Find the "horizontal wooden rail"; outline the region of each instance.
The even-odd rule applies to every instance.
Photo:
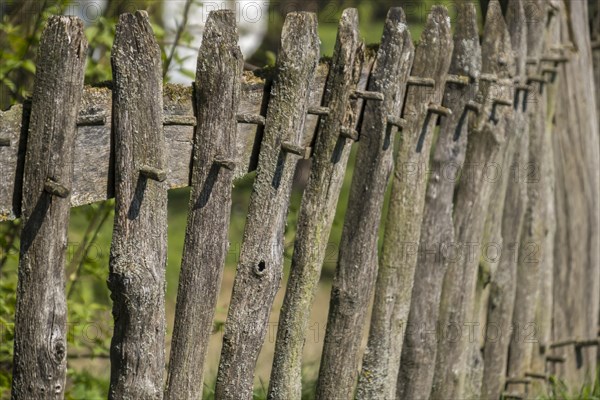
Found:
[[[74,172],[71,203],[74,207],[108,199],[114,196],[114,171],[113,164],[114,156],[111,141],[112,95],[111,82],[98,86],[85,86],[78,118],[74,155]],[[166,181],[170,189],[190,186],[190,178],[194,127],[197,121],[193,110],[192,87],[167,83],[163,90],[164,116],[164,128],[168,165]],[[0,169],[2,176],[0,183],[0,222],[20,217],[20,208],[23,167],[28,127],[30,104],[26,103],[0,113]],[[267,71],[245,72],[242,79],[242,95],[239,107],[237,153],[235,161],[235,177],[239,178],[255,169],[259,151],[261,138],[256,135],[261,113],[268,99],[270,80]],[[323,90],[328,73],[328,63],[320,63],[310,89],[309,108],[301,144],[308,148],[313,141],[317,125]],[[358,88],[365,89],[371,62],[365,62]],[[372,54],[367,54],[367,59],[372,60]]]

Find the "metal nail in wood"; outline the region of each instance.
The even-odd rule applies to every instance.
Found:
[[[525,396],[517,393],[513,393],[506,392],[502,393],[502,398],[505,399],[510,399],[521,400],[525,399]]]
[[[460,75],[448,75],[446,81],[446,83],[450,83],[459,85],[464,86],[468,85],[470,83],[470,79],[468,76]]]
[[[561,356],[554,356],[548,355],[550,356],[546,356],[546,362],[551,363],[564,363],[566,362],[566,358]]]
[[[498,77],[496,75],[492,74],[482,74],[479,76],[479,80],[488,82],[495,83],[498,81]]]
[[[49,178],[45,181],[44,187],[44,191],[54,196],[61,198],[67,198],[71,191],[64,186]]]
[[[236,166],[236,162],[232,159],[224,156],[218,155],[214,158],[214,164],[219,166],[219,167],[232,171],[234,170]]]
[[[547,381],[550,379],[549,375],[540,373],[532,372],[526,372],[524,375],[527,377],[534,379],[540,380]]]
[[[159,182],[163,182],[166,180],[167,176],[167,172],[163,170],[156,168],[148,166],[142,166],[140,169],[140,174],[148,179],[150,179]]]
[[[300,156],[304,159],[309,159],[311,155],[312,151],[312,147],[306,147],[294,144],[286,141],[287,142],[282,142],[281,147],[282,151]]]
[[[404,129],[407,123],[407,122],[404,118],[393,116],[392,117],[391,115],[387,117],[387,120],[388,124],[396,127],[400,129]]]
[[[474,101],[470,101],[466,104],[465,108],[468,110],[473,112],[478,115],[481,114],[482,110],[482,105]]]
[[[412,76],[408,78],[407,83],[409,85],[427,87],[435,87],[435,80],[431,78],[425,78]]]
[[[383,101],[384,97],[383,93],[370,91],[357,90],[356,89],[351,96],[351,98],[356,99],[360,98],[366,100]]]
[[[492,101],[495,106],[504,106],[511,107],[513,106],[513,102],[509,100],[494,98]]]
[[[346,127],[342,127],[340,130],[340,136],[344,138],[349,139],[353,141],[358,141],[359,139],[359,133],[355,129]]]
[[[192,115],[164,115],[163,125],[168,126],[196,126],[197,122],[196,117]]]
[[[264,116],[257,114],[243,113],[237,115],[237,123],[252,124],[258,125],[260,126],[264,126],[266,121]]]
[[[318,106],[316,107],[309,107],[307,112],[309,113],[307,114],[322,116],[328,116],[330,112],[330,110],[328,107],[324,107]]]
[[[77,123],[78,126],[100,126],[105,125],[107,119],[106,114],[103,110],[102,112],[94,114],[81,114],[78,116]]]
[[[523,377],[525,378],[507,378],[506,382],[504,383],[507,385],[513,385],[517,384],[528,385],[532,383],[532,382],[531,378]]]
[[[449,117],[452,115],[452,111],[448,108],[444,107],[440,105],[430,104],[428,107],[428,112],[429,112],[436,115],[445,117]]]

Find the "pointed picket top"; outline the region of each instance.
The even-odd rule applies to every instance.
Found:
[[[477,18],[477,9],[474,3],[465,1],[461,1],[456,4],[457,18],[454,27],[454,49],[451,64],[449,70],[450,74],[469,76],[473,80],[478,79],[481,72],[482,65],[481,54],[481,48],[479,36],[479,28]]]
[[[497,76],[498,79],[503,79],[515,77],[516,69],[514,57],[512,50],[511,38],[502,11],[501,6],[498,0],[492,0],[489,4],[484,31],[482,45],[482,52],[489,56],[482,58],[482,73],[492,74]]]
[[[357,397],[364,398],[378,397],[394,398],[399,372],[405,325],[410,307],[413,279],[417,261],[417,253],[407,254],[401,243],[419,243],[427,182],[427,174],[415,173],[414,169],[406,166],[428,165],[436,123],[439,118],[444,119],[451,115],[451,111],[441,105],[453,48],[450,20],[447,9],[442,6],[433,6],[416,49],[411,71],[411,80],[419,82],[433,82],[433,86],[410,85],[407,90],[403,113],[403,117],[406,121],[395,157],[395,165],[388,211],[386,219],[382,253],[377,279],[369,339],[363,362]],[[399,393],[399,397],[412,397]]]
[[[238,34],[234,10],[216,10],[209,14],[198,56],[194,100],[198,122],[195,131],[188,220],[183,252],[169,366],[165,399],[186,400],[202,398],[204,365],[208,349],[208,343],[213,331],[213,322],[228,246],[228,228],[230,219],[232,188],[236,165],[240,164],[236,153],[238,114],[241,92],[241,79],[243,67],[243,58],[238,43]]]

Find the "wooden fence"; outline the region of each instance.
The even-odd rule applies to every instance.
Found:
[[[318,399],[525,398],[546,390],[552,374],[575,385],[593,377],[597,363],[600,274],[598,207],[600,150],[592,68],[592,46],[598,71],[598,31],[591,45],[586,2],[545,0],[490,1],[481,38],[474,4],[458,1],[454,31],[445,7],[433,7],[416,47],[400,7],[389,10],[377,52],[365,47],[359,36],[357,10],[348,9],[342,14],[333,58],[320,64],[316,15],[303,12],[287,14],[275,71],[244,72],[233,11],[212,11],[206,26],[194,88],[162,84],[160,52],[145,11],[120,16],[112,53],[113,81],[109,86],[83,87],[86,46],[82,23],[73,17],[51,17],[41,40],[33,101],[0,113],[0,215],[3,220],[23,218],[15,323],[13,399],[63,398],[66,379],[66,307],[64,265],[70,207],[114,197],[116,206],[108,285],[113,299],[114,333],[111,346],[111,399],[196,399],[202,396],[204,364],[226,255],[233,179],[257,170],[225,330],[214,396],[220,399],[252,398],[254,370],[265,336],[274,297],[282,281],[284,232],[294,172],[300,158],[313,160],[299,215],[292,264],[279,324],[268,398],[301,398],[302,349],[335,211],[352,146],[358,148],[332,292],[316,395]],[[165,357],[165,289],[167,189],[192,186],[170,358]],[[391,184],[389,210],[383,215],[385,193]],[[380,220],[384,225],[383,248],[378,252]],[[364,326],[370,327],[366,348],[362,343]]]

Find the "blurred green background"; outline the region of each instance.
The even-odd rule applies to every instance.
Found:
[[[72,209],[66,270],[69,313],[69,346],[67,399],[101,399],[107,397],[110,366],[107,357],[112,332],[111,303],[106,283],[108,268],[114,204],[113,200]],[[267,31],[261,46],[247,61],[256,66],[270,65],[274,63],[285,12],[299,10],[313,11],[318,14],[322,56],[331,56],[335,42],[338,18],[345,7],[358,7],[361,32],[366,43],[377,43],[381,35],[385,16],[390,6],[404,6],[414,40],[418,40],[427,13],[433,4],[447,4],[453,16],[452,2],[441,0],[417,0],[398,2],[383,0],[368,1],[348,0],[325,1],[313,0],[304,2],[280,1],[271,3]],[[33,83],[37,45],[46,20],[50,15],[68,13],[70,1],[27,0],[23,1],[1,1],[0,6],[0,107],[4,110],[13,104],[22,102],[30,95]],[[156,35],[161,45],[166,70],[180,67],[184,60],[177,54],[164,50],[171,44],[167,38],[172,36],[161,19],[163,5],[161,1],[135,1],[109,0],[105,11],[85,28],[90,47],[85,83],[94,83],[111,79],[110,54],[117,15],[133,8],[148,9]],[[19,221],[0,223],[0,399],[10,396],[15,296],[19,245]],[[354,162],[351,158],[339,203],[324,266],[321,286],[317,295],[305,352],[305,397],[310,398],[317,372],[327,313],[330,283],[335,268],[338,248]],[[241,242],[253,179],[251,174],[235,182],[229,238],[231,242],[215,322],[215,333],[210,343],[205,392],[210,398],[220,350],[220,333],[225,319]],[[169,192],[169,213],[167,283],[167,316],[169,328],[166,338],[169,342],[175,305],[179,271],[186,224],[189,189],[180,189]],[[256,370],[256,398],[264,398],[268,382],[278,313],[285,284],[285,278],[271,315],[271,326]],[[308,168],[305,164],[298,172],[285,235],[286,278],[292,253],[297,213],[300,206],[302,187]],[[176,30],[179,45],[193,42],[183,23]],[[187,71],[192,77],[195,71]]]

